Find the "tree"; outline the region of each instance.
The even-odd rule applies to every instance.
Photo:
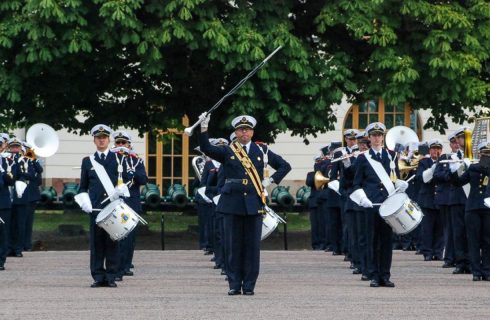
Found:
[[[210,107],[278,45],[284,48],[213,115],[214,133],[221,134],[230,130],[228,123],[234,116],[245,113],[255,115],[260,123],[257,135],[268,142],[285,129],[302,136],[331,129],[336,120],[330,108],[345,96],[352,102],[382,95],[388,103],[409,102],[417,108],[431,108],[435,117],[427,124],[443,130],[445,124],[444,115],[449,114],[459,121],[463,118],[461,107],[488,106],[488,60],[490,29],[490,5],[484,1],[388,1],[376,0],[298,1],[278,0],[274,1],[134,0],[5,0],[0,3],[0,114],[2,123],[23,126],[39,121],[83,133],[98,122],[137,128],[140,132],[179,126],[181,117],[186,113],[193,122],[199,114]]]

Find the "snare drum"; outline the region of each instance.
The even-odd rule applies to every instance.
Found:
[[[121,199],[117,199],[105,207],[97,216],[96,221],[97,225],[105,230],[110,236],[111,240],[117,241],[126,237],[136,226],[139,220],[137,214]]]
[[[422,211],[418,205],[408,197],[407,193],[395,193],[395,194],[387,198],[382,204],[379,210],[380,215],[391,227],[395,233],[401,235],[406,234],[414,230],[420,223],[422,221],[423,215]]]
[[[285,223],[285,221],[279,216],[270,208],[268,206],[264,206],[265,214],[263,217],[262,226],[261,240],[263,240],[269,236],[276,228],[279,223],[280,222]]]

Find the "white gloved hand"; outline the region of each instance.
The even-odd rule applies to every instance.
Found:
[[[271,178],[267,178],[263,179],[262,184],[264,188],[266,188],[272,184],[274,182],[272,178],[270,177]]]
[[[345,168],[349,168],[351,164],[350,158],[345,158],[347,159],[342,160],[342,162]]]
[[[116,192],[119,196],[120,197],[129,197],[130,195],[128,187],[126,184],[121,184],[115,187],[115,194]]]
[[[484,200],[484,205],[489,208],[490,208],[490,197],[486,198]]]
[[[406,181],[398,179],[397,179],[395,183],[395,189],[398,189],[397,193],[398,192],[404,192],[408,189],[409,185]]]
[[[89,214],[92,212],[92,206],[90,202],[85,202],[81,204],[81,208],[82,210],[83,211]]]
[[[461,166],[461,162],[452,162],[454,163],[450,163],[449,166],[451,173],[453,173],[457,171],[458,171],[458,170]]]
[[[360,200],[359,205],[365,208],[371,208],[373,207],[373,203],[366,197],[365,197],[361,199]]]
[[[201,129],[207,129],[209,125],[211,115],[204,112],[199,117],[200,122],[201,120],[200,127],[201,125]]]

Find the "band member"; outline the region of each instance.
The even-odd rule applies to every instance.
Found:
[[[260,248],[263,207],[265,203],[265,196],[264,189],[272,183],[279,183],[291,169],[290,165],[278,155],[268,150],[268,164],[277,171],[270,177],[264,176],[264,166],[263,152],[257,144],[251,142],[257,120],[250,116],[240,116],[232,120],[232,125],[235,130],[237,140],[229,146],[212,146],[209,142],[207,132],[210,116],[205,113],[200,116],[201,124],[201,133],[199,140],[201,150],[210,157],[221,163],[224,171],[225,179],[217,209],[224,217],[225,240],[229,250],[227,271],[229,286],[228,295],[240,295],[242,291],[246,295],[253,295],[256,282],[259,273],[260,261]]]
[[[82,160],[80,186],[79,193],[88,193],[89,200],[82,203],[81,208],[90,215],[90,266],[91,272],[94,282],[91,286],[92,288],[103,287],[117,287],[115,280],[119,270],[118,242],[112,240],[107,232],[96,224],[96,218],[99,212],[106,204],[101,203],[109,196],[111,201],[116,196],[121,196],[130,192],[126,188],[117,186],[113,194],[108,194],[108,190],[105,190],[104,184],[111,184],[116,187],[118,180],[118,164],[115,153],[109,151],[109,147],[112,130],[106,125],[100,124],[92,128],[91,133],[94,138],[94,143],[96,147],[96,151],[91,157],[86,157]],[[108,176],[101,175],[100,177],[97,170],[104,170]]]
[[[212,199],[210,199],[205,195],[200,194],[199,200],[202,219],[203,228],[204,236],[204,255],[214,255],[214,224],[215,212],[213,206]],[[207,184],[209,175],[216,169],[215,163],[220,163],[216,161],[214,163],[213,160],[208,158],[204,166],[199,186],[199,190],[205,189]],[[214,138],[208,140],[212,144],[214,144],[215,140]],[[210,261],[215,261],[214,256]]]
[[[0,156],[0,220],[0,271],[5,270],[5,264],[9,249],[9,240],[11,216],[11,201],[9,187],[14,184],[13,176],[12,173],[7,173],[8,163],[9,160]],[[4,151],[8,140],[3,134],[0,137],[2,152]]]
[[[323,220],[322,212],[320,212],[317,199],[318,197],[319,190],[316,189],[314,181],[315,172],[320,170],[320,165],[322,158],[321,154],[314,157],[314,164],[313,171],[308,172],[306,179],[306,185],[311,188],[310,196],[308,199],[308,204],[309,214],[311,229],[311,242],[313,250],[325,250],[324,244],[325,246],[324,233],[325,235],[324,224],[319,219]]]
[[[34,217],[35,210],[37,203],[41,198],[40,187],[42,183],[42,177],[43,169],[32,148],[28,143],[24,143],[24,147],[26,150],[26,157],[28,160],[28,166],[32,166],[34,176],[32,180],[28,183],[25,193],[26,192],[28,197],[27,212],[26,227],[24,241],[24,251],[32,251],[32,236]]]
[[[424,216],[421,223],[422,251],[425,261],[438,260],[443,260],[443,248],[444,244],[443,231],[443,219],[434,201],[435,189],[436,183],[433,179],[434,172],[439,158],[442,151],[442,142],[438,139],[433,139],[428,141],[430,157],[420,160],[419,163],[416,176],[421,182],[421,186],[418,195],[417,202],[422,209]]]
[[[368,274],[371,279],[370,287],[377,287],[381,286],[390,287],[395,287],[394,283],[390,281],[390,273],[392,258],[392,243],[393,233],[391,228],[380,216],[378,212],[379,207],[374,207],[373,203],[382,203],[387,199],[388,195],[397,191],[404,192],[408,186],[408,183],[399,179],[398,164],[396,160],[395,153],[383,148],[384,135],[386,131],[385,125],[379,122],[375,122],[367,126],[366,130],[371,144],[371,148],[369,152],[365,154],[359,155],[353,186],[354,192],[349,197],[365,209],[364,229],[366,233],[367,241],[367,268]]]
[[[318,235],[320,243],[319,247],[326,252],[332,251],[330,240],[328,234],[328,224],[327,226],[328,211],[326,207],[327,198],[328,194],[328,190],[322,186],[318,191],[317,198],[318,214],[317,218],[319,234]],[[329,144],[321,148],[320,147],[321,155],[318,165],[314,165],[315,171],[320,171],[322,175],[328,178],[328,173],[324,171],[327,169],[330,164],[330,148],[331,142]]]
[[[10,255],[17,257],[23,257],[22,252],[24,248],[26,226],[28,215],[29,198],[26,190],[30,182],[35,184],[36,176],[33,166],[29,165],[29,159],[23,156],[21,152],[22,148],[22,142],[16,138],[11,138],[8,143],[10,152],[12,155],[12,161],[11,168],[7,169],[12,171],[15,180],[12,204],[12,211],[10,233]]]
[[[125,198],[125,203],[134,210],[138,214],[142,214],[142,207],[140,197],[140,192],[141,186],[146,185],[148,179],[143,161],[132,151],[131,142],[131,136],[125,131],[116,131],[112,135],[116,149],[116,158],[118,166],[122,166],[121,178],[123,179],[123,183],[129,183],[129,192],[130,196]],[[133,258],[135,246],[136,231],[136,227],[123,239],[119,241],[119,272],[115,280],[118,281],[122,280],[123,276],[133,276],[134,272],[130,270],[133,264]],[[120,151],[117,151],[118,147]]]
[[[448,136],[449,143],[451,150],[450,154],[442,154],[439,159],[439,163],[436,167],[433,178],[436,183],[435,194],[435,202],[438,206],[444,221],[444,261],[443,268],[450,268],[455,267],[453,229],[450,208],[451,208],[450,203],[453,201],[450,199],[451,193],[451,184],[449,180],[449,164],[440,162],[443,160],[447,160],[451,159],[451,154],[455,154],[459,151],[459,145],[456,140],[454,133],[453,133]]]
[[[490,281],[490,198],[484,199],[488,194],[489,189],[488,184],[490,172],[490,168],[482,166],[482,163],[474,163],[460,176],[461,163],[450,163],[450,167],[453,183],[457,186],[462,186],[468,183],[470,184],[470,190],[468,198],[465,208],[465,219],[468,244],[469,259],[473,276],[473,281]],[[478,144],[479,156],[481,161],[490,156],[490,142],[485,142]]]
[[[453,231],[454,250],[456,267],[452,274],[458,274],[471,273],[468,258],[468,248],[464,218],[465,214],[465,208],[467,197],[463,187],[451,184],[450,195],[450,212]],[[464,159],[465,133],[466,127],[463,127],[454,132],[455,139],[459,146],[459,150],[454,153],[451,157],[454,159]],[[446,171],[447,181],[451,181],[451,174],[449,166]]]

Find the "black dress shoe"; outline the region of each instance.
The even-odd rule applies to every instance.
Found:
[[[345,256],[343,261],[351,261],[351,259],[347,256]]]
[[[482,280],[485,281],[490,281],[490,276],[482,276]]]
[[[204,252],[204,255],[212,255],[214,252],[210,250],[208,250]]]
[[[424,259],[424,261],[432,261],[432,257],[430,256],[425,256]]]
[[[369,276],[366,275],[362,275],[361,278],[362,281],[367,281],[371,280]]]
[[[115,281],[121,281],[124,279],[122,277],[118,276],[119,277],[115,277],[114,280]]]
[[[421,250],[417,249],[415,253],[417,255],[422,255],[423,254]]]
[[[21,253],[15,253],[15,257],[23,257],[23,254]]]
[[[248,291],[244,291],[243,294],[249,296],[250,296],[254,295],[254,291],[250,290],[246,290]]]
[[[226,275],[226,271],[224,270],[222,270],[220,274],[222,275]]]
[[[456,267],[454,271],[451,273],[456,274],[464,274],[465,272],[465,268],[460,267]]]
[[[228,291],[228,295],[241,295],[241,291],[236,289],[231,289]]]
[[[4,271],[5,269],[6,268],[2,265],[1,267],[0,265],[0,271]]]
[[[216,261],[216,257],[213,256],[210,260],[210,262],[215,262]]]
[[[376,280],[371,280],[370,285],[370,287],[379,287],[380,285],[380,283]]]
[[[133,271],[125,271],[124,274],[124,276],[134,276],[134,275]]]
[[[475,281],[481,281],[482,279],[482,277],[481,276],[473,275],[473,276],[472,280]]]
[[[89,287],[94,288],[102,287],[106,286],[106,283],[104,283],[106,282],[96,281]]]
[[[392,282],[388,280],[383,280],[379,282],[379,285],[383,287],[391,287],[389,288],[395,287],[395,284]]]
[[[455,266],[454,263],[450,262],[445,262],[442,266],[442,268],[451,268]]]
[[[351,272],[354,274],[361,274],[362,273],[360,269],[356,268]]]
[[[222,267],[218,265],[214,265],[213,268],[213,269],[217,270],[215,269],[221,269]]]
[[[433,260],[436,261],[442,261],[443,260],[442,256],[436,255],[437,256],[433,256]]]
[[[117,284],[114,282],[108,282],[107,285],[107,287],[113,288],[117,287]]]
[[[340,255],[343,254],[339,251],[335,251],[331,254],[334,256]]]

